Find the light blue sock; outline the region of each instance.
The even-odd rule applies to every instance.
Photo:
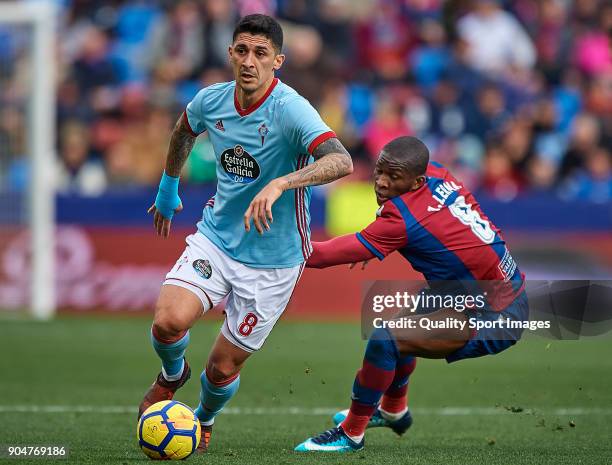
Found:
[[[200,395],[200,403],[196,409],[195,412],[201,423],[208,424],[212,424],[216,415],[221,412],[227,402],[235,395],[238,390],[240,382],[240,375],[228,384],[223,386],[217,386],[209,381],[204,370],[200,377],[202,389]]]
[[[181,377],[184,366],[184,358],[185,351],[190,339],[190,334],[188,330],[183,337],[174,343],[169,344],[158,341],[151,332],[151,339],[153,347],[160,358],[162,362],[162,373],[165,379],[169,381],[176,381]]]

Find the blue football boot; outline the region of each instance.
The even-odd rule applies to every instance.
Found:
[[[298,445],[294,450],[300,452],[352,452],[361,450],[364,446],[364,438],[358,443],[350,439],[340,427],[335,427],[315,437],[310,438]]]
[[[387,427],[391,429],[400,436],[404,434],[409,429],[413,422],[413,420],[409,410],[405,415],[398,420],[394,421],[389,421],[382,417],[380,410],[376,409],[369,422],[366,428]],[[335,425],[338,426],[345,419],[348,414],[349,410],[348,409],[337,412],[332,419]]]

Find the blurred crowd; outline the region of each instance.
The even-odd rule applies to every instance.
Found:
[[[612,2],[605,0],[359,0],[146,0],[58,0],[57,93],[58,188],[93,196],[111,189],[158,184],[172,125],[199,88],[232,78],[227,65],[227,50],[237,18],[255,11],[272,15],[283,21],[286,61],[278,76],[311,101],[355,158],[356,178],[369,179],[374,161],[382,145],[398,135],[413,134],[425,140],[434,158],[449,167],[473,189],[506,201],[531,191],[599,202],[612,201]],[[28,40],[0,24],[0,102],[0,186],[18,189],[28,182],[23,156],[27,149],[26,125],[23,111]],[[184,181],[197,184],[215,181],[215,162],[205,134],[199,138],[185,169]]]

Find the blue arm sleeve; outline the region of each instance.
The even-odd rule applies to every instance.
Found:
[[[176,208],[181,204],[181,200],[178,194],[179,177],[170,176],[163,172],[155,202],[155,206],[156,208],[164,218],[171,220],[172,219]]]

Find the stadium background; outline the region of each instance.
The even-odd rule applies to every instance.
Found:
[[[350,1],[343,0],[175,1],[57,1],[60,7],[57,52],[57,160],[53,176],[57,185],[58,259],[58,307],[77,310],[150,311],[160,280],[183,246],[183,236],[192,230],[204,204],[214,190],[214,160],[206,135],[200,137],[187,164],[181,186],[185,211],[176,218],[172,240],[163,242],[153,236],[145,209],[153,199],[174,121],[201,86],[231,78],[225,57],[235,21],[241,15],[256,11],[273,14],[283,21],[287,61],[278,76],[309,99],[355,157],[355,174],[339,183],[315,189],[312,207],[313,238],[355,231],[372,220],[374,201],[368,184],[376,155],[383,144],[399,134],[414,134],[426,140],[434,159],[446,165],[475,192],[485,211],[505,233],[529,278],[594,278],[608,275],[612,262],[612,160],[612,69],[608,31],[612,30],[612,5],[598,0],[485,2],[420,0]],[[7,195],[27,189],[29,181],[25,112],[19,111],[27,94],[20,65],[24,58],[19,37],[4,35],[2,57],[4,100],[0,112],[0,191]],[[355,316],[361,278],[412,276],[397,258],[391,265],[372,265],[366,273],[306,272],[289,314]],[[27,277],[21,267],[27,254],[26,241],[10,231],[11,211],[4,209],[4,235],[0,247],[0,288],[4,307],[23,308],[29,302]]]
[[[57,155],[52,173],[57,188],[57,301],[61,317],[43,326],[11,317],[22,317],[29,301],[29,242],[21,230],[18,203],[30,184],[24,83],[25,38],[0,29],[0,416],[10,425],[6,440],[47,442],[71,438],[75,431],[96,429],[100,420],[112,432],[93,441],[83,432],[70,443],[83,462],[140,457],[131,442],[132,408],[158,365],[146,339],[150,316],[163,277],[184,246],[184,236],[193,230],[204,203],[214,191],[214,155],[205,135],[199,138],[181,179],[181,195],[186,210],[175,218],[171,238],[165,241],[155,237],[146,210],[154,198],[172,126],[186,104],[202,86],[230,78],[225,55],[237,17],[251,12],[271,13],[283,22],[287,60],[278,77],[309,99],[355,158],[355,174],[330,186],[314,188],[311,210],[314,240],[360,229],[371,220],[376,209],[369,178],[378,149],[396,135],[412,134],[425,139],[433,158],[447,166],[472,189],[484,210],[505,233],[520,267],[531,279],[608,279],[612,272],[612,5],[607,0],[524,0],[491,2],[466,0],[188,0],[188,1],[54,0],[58,7]],[[424,361],[411,395],[433,415],[421,415],[419,429],[412,435],[412,463],[431,463],[443,458],[460,463],[467,450],[492,463],[534,463],[533,456],[514,452],[532,447],[539,463],[558,463],[590,453],[595,463],[610,453],[609,342],[574,343],[527,342],[505,355],[445,369]],[[345,405],[352,376],[360,358],[359,330],[356,324],[363,279],[411,278],[417,276],[397,255],[364,270],[307,270],[276,335],[249,368],[241,393],[232,405],[245,411],[254,405],[275,407],[279,412]],[[230,431],[245,431],[240,439],[259,434],[271,461],[292,461],[288,448],[304,435],[319,430],[329,422],[309,413],[298,419],[229,415],[220,426],[218,462],[261,453],[254,445],[239,446],[228,437]],[[533,416],[437,416],[435,408],[459,405],[505,412],[523,406],[545,406]],[[193,353],[205,354],[215,329],[213,321],[194,329]],[[374,433],[374,451],[389,449],[399,461],[407,452],[396,442]],[[46,406],[66,406],[65,412],[41,425],[38,415]],[[574,434],[564,407],[583,409]],[[445,385],[470,386],[445,398]],[[110,419],[83,414],[110,407]],[[193,382],[186,390],[184,399],[194,400],[198,394]],[[145,314],[144,318],[107,318],[108,314]],[[257,421],[270,427],[270,432],[256,431]],[[437,443],[443,455],[430,451],[432,441]],[[432,429],[446,435],[432,440]],[[108,444],[126,444],[119,452]]]

